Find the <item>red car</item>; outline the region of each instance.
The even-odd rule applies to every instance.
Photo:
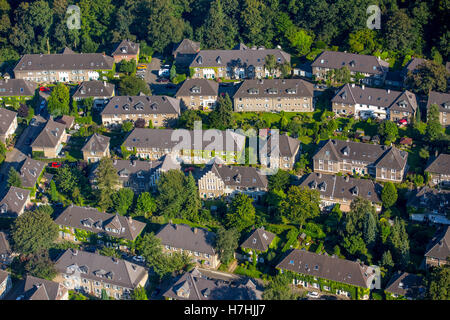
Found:
[[[157,82],[165,83],[169,82],[169,79],[163,78],[159,78],[158,77]]]
[[[50,164],[52,168],[57,168],[61,167],[61,164],[57,162],[53,162]]]
[[[190,167],[188,168],[187,168],[183,171],[188,172],[193,171],[196,169],[194,167]]]
[[[39,90],[45,92],[51,91],[50,90],[50,89],[46,87],[40,87]]]

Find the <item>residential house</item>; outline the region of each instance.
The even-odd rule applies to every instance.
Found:
[[[388,146],[331,139],[325,142],[313,157],[313,164],[314,172],[319,172],[327,174],[335,174],[339,172],[351,174],[371,175],[378,180],[396,182],[401,182],[405,174],[407,167],[407,161],[408,153],[400,150],[393,146]]]
[[[214,278],[214,274],[206,273],[195,267],[194,269],[177,277],[163,295],[168,300],[262,300],[262,295],[263,289],[256,281],[249,279],[223,279]]]
[[[197,265],[208,268],[216,269],[221,264],[215,248],[215,233],[214,233],[202,228],[192,228],[185,224],[174,224],[170,223],[165,225],[154,235],[161,240],[162,249],[164,253],[171,255],[173,252],[184,253],[190,256]]]
[[[46,163],[41,161],[35,160],[29,157],[26,157],[19,171],[22,183],[22,187],[31,189],[35,188],[44,169]]]
[[[114,63],[118,63],[124,60],[126,61],[135,60],[137,64],[139,60],[140,47],[139,43],[136,43],[131,41],[127,39],[125,39],[120,42],[112,53],[111,55],[114,59]]]
[[[4,79],[0,81],[0,99],[6,106],[13,105],[18,102],[24,102],[33,98],[35,91],[37,87],[37,83],[30,81],[22,79]]]
[[[65,129],[65,125],[49,119],[43,129],[31,145],[32,149],[32,152],[41,157],[50,158],[56,158],[60,152],[63,146],[63,143],[66,143],[68,136]]]
[[[413,73],[411,74],[415,73],[418,67],[423,64],[428,60],[425,59],[412,57],[408,62],[403,68],[401,72],[402,78],[403,78],[403,82],[405,85],[408,74]]]
[[[274,131],[269,129],[259,129],[259,141],[258,150],[259,160],[262,166],[274,169],[279,168],[285,170],[290,170],[294,169],[295,162],[298,160],[300,147],[300,141],[285,134],[281,135],[274,135]]]
[[[425,186],[420,189],[412,191],[408,197],[407,206],[407,210],[412,220],[421,222],[424,221],[441,224],[450,225],[450,221],[447,217],[450,210],[450,190],[436,189]]]
[[[254,253],[259,254],[267,252],[269,249],[276,236],[275,234],[268,231],[262,227],[254,230],[251,233],[243,242],[240,247],[245,252],[251,255]],[[263,262],[262,258],[259,258],[260,262]]]
[[[327,79],[327,73],[332,70],[337,70],[347,66],[352,76],[352,80],[355,80],[358,74],[363,77],[362,82],[369,85],[381,85],[384,83],[389,67],[389,63],[380,59],[379,57],[344,52],[328,51],[324,51],[318,55],[311,65],[312,67],[312,72],[316,80],[323,80]]]
[[[233,96],[234,102],[234,112],[278,112],[282,111],[289,112],[314,112],[313,100],[314,92],[313,84],[301,79],[260,79],[256,80],[244,80],[239,87]]]
[[[5,108],[0,108],[0,140],[4,143],[12,137],[16,130],[18,125],[17,120],[17,112],[12,111]]]
[[[216,81],[204,79],[186,79],[176,93],[176,98],[181,100],[183,107],[187,109],[202,110],[209,110],[214,108],[217,102],[218,98],[219,85]]]
[[[418,106],[416,96],[412,93],[406,90],[402,92],[388,89],[371,88],[363,86],[355,86],[355,84],[346,84],[340,88],[332,100],[332,109],[338,116],[353,116],[358,119],[359,118],[365,119],[369,118],[388,119],[397,122],[402,119],[409,121],[414,116]]]
[[[166,96],[116,96],[111,98],[101,113],[102,121],[103,125],[109,127],[115,125],[122,124],[126,121],[134,122],[139,119],[145,119],[145,126],[148,126],[151,122],[154,127],[160,127],[169,125],[181,115],[180,100]]]
[[[14,291],[14,295],[7,300],[69,300],[69,296],[68,289],[63,285],[57,282],[39,278],[30,275],[26,275],[26,278],[20,282],[19,287]]]
[[[428,245],[426,250],[425,257],[425,263],[427,268],[436,266],[440,267],[449,264],[450,250],[450,226],[445,226],[445,227],[436,233],[436,234]]]
[[[88,140],[81,150],[83,154],[83,159],[89,163],[94,162],[98,162],[101,158],[106,157],[110,157],[110,149],[109,151],[110,143],[110,137],[105,136],[95,133],[88,139]]]
[[[444,93],[432,91],[431,90],[428,97],[427,106],[428,107],[426,107],[429,112],[431,105],[435,104],[438,106],[439,114],[439,119],[442,126],[446,127],[450,126],[450,94],[448,93]]]
[[[200,50],[200,42],[195,42],[189,39],[183,39],[181,42],[174,45],[172,52],[175,62],[177,66],[188,68],[192,62],[196,55]]]
[[[59,117],[54,121],[63,124],[67,130],[70,130],[73,126],[75,121],[75,117],[67,115],[63,115]]]
[[[3,264],[3,266],[5,266],[10,265],[14,257],[14,255],[12,251],[8,240],[8,236],[4,232],[0,232],[0,270]]]
[[[92,98],[94,101],[94,108],[102,108],[115,94],[115,89],[114,84],[103,81],[93,80],[91,81],[85,81],[80,84],[77,89],[73,95],[73,99],[77,101],[81,101],[87,98]]]
[[[63,53],[57,54],[25,54],[18,62],[14,69],[15,78],[33,81],[38,83],[55,82],[80,82],[90,80],[97,80],[101,78],[103,73],[113,71],[114,65],[114,59],[101,53],[76,53],[66,47]]]
[[[11,186],[7,193],[4,197],[0,202],[0,217],[17,217],[21,215],[24,211],[27,208],[31,205],[30,196],[30,190],[26,189],[19,188]]]
[[[424,298],[426,289],[423,279],[421,276],[416,275],[405,272],[397,271],[391,278],[385,290],[387,300],[406,300],[420,300]]]
[[[293,284],[322,291],[345,296],[357,300],[369,300],[370,290],[376,288],[373,282],[376,278],[376,266],[367,266],[361,263],[322,254],[318,254],[304,250],[292,249],[286,256],[276,267],[283,273],[290,272],[294,275]]]
[[[446,154],[440,153],[431,163],[424,171],[430,173],[430,183],[433,185],[446,185],[450,184],[450,154]]]
[[[220,157],[227,163],[237,163],[245,147],[245,136],[237,133],[232,130],[221,131],[217,130],[184,130],[135,128],[128,136],[123,144],[127,151],[132,152],[137,156],[145,159],[156,160],[165,155],[172,155],[177,161],[187,163],[207,163],[211,161],[216,157]]]
[[[200,50],[192,61],[189,66],[192,78],[221,79],[247,79],[262,78],[270,76],[280,77],[281,73],[280,69],[270,70],[265,68],[267,55],[271,55],[275,56],[275,61],[279,64],[290,63],[291,56],[280,49],[266,49],[262,47],[247,48],[246,46],[240,46],[232,50]]]
[[[0,300],[4,299],[7,294],[12,287],[12,282],[10,273],[6,271],[0,269]]]
[[[132,291],[139,286],[143,287],[147,286],[148,272],[146,268],[124,260],[79,250],[71,249],[67,249],[57,260],[55,266],[59,274],[55,279],[69,289],[79,291],[100,297],[103,288],[107,295],[116,299],[129,299]]]
[[[145,223],[135,220],[130,217],[127,217],[116,214],[111,214],[99,211],[95,208],[75,206],[71,205],[64,210],[54,221],[60,227],[59,238],[75,242],[88,241],[91,236],[96,235],[104,243],[109,246],[118,244],[119,248],[125,250],[129,248],[129,244],[135,240],[145,227]],[[116,239],[121,239],[126,240],[117,243]]]
[[[358,197],[368,200],[375,206],[377,212],[380,212],[382,207],[381,194],[382,186],[368,179],[362,179],[352,178],[347,175],[343,176],[324,174],[318,172],[314,172],[302,177],[300,185],[302,187],[307,187],[311,189],[319,191],[321,200],[321,209],[330,210],[338,203],[342,212],[349,212],[351,202]]]
[[[261,200],[262,198],[268,190],[268,181],[266,175],[261,174],[259,169],[253,167],[237,166],[229,166],[214,162],[213,164],[205,167],[202,171],[198,180],[198,185],[200,197],[203,199],[225,197],[232,197],[237,194],[242,193],[246,194],[253,199],[257,201]]]

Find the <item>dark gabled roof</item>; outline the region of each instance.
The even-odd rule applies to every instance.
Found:
[[[98,97],[112,97],[114,93],[114,88],[115,90],[114,84],[105,81],[93,80],[91,81],[85,81],[80,84],[77,89],[73,96],[75,98]]]
[[[235,280],[231,281],[226,281],[219,279],[214,279],[203,273],[199,269],[196,268],[178,277],[163,295],[165,297],[180,300],[261,300],[262,292],[263,288],[253,282],[252,280],[242,281]],[[180,291],[188,296],[186,297],[178,295]]]
[[[381,198],[380,198],[382,186],[368,179],[359,179],[346,176],[347,177],[342,176],[322,174],[313,172],[302,178],[300,185],[311,189],[315,189],[319,191],[321,195],[327,198],[341,199],[345,199],[350,202],[356,198],[361,197],[375,203],[381,203]],[[324,187],[321,188],[322,183],[325,183]]]
[[[386,292],[409,298],[415,299],[423,297],[425,291],[425,287],[423,279],[421,276],[416,275],[405,272],[397,271],[391,278],[385,290]]]
[[[200,51],[200,42],[195,42],[189,39],[183,39],[181,42],[175,45],[174,46],[172,54],[176,56],[176,54],[195,54]]]
[[[23,189],[11,186],[8,191],[4,198],[0,202],[0,216],[4,215],[11,216],[17,216],[19,212],[23,209],[26,203],[31,191],[27,189]]]
[[[247,248],[257,250],[263,252],[267,251],[269,247],[276,235],[268,231],[264,230],[264,228],[256,228],[241,245],[242,248]]]
[[[431,164],[425,169],[426,172],[435,173],[439,174],[450,175],[450,154],[441,154],[443,153],[439,154],[437,158],[433,160]]]
[[[89,139],[86,143],[81,150],[82,151],[90,152],[92,151],[99,152],[103,153],[104,152],[108,149],[110,141],[110,137],[108,137],[95,133],[89,138]]]
[[[104,282],[132,289],[136,288],[140,281],[144,278],[147,273],[147,269],[141,266],[129,262],[125,260],[119,259],[79,250],[72,249],[68,249],[57,259],[55,266],[58,272],[66,274],[72,274],[76,273],[80,274],[81,278],[86,278],[91,280]]]
[[[185,224],[170,224],[170,223],[163,226],[156,235],[161,241],[162,245],[168,245],[177,248],[181,248],[185,250],[189,250],[194,252],[205,253],[212,255],[216,255],[215,246],[215,233],[214,233],[202,228],[192,228]]]
[[[381,60],[374,56],[342,52],[332,51],[324,51],[318,55],[311,65],[313,67],[318,67],[332,69],[339,69],[345,66],[349,68],[350,71],[354,72],[358,72],[372,74],[383,74],[383,68],[386,72],[389,66],[388,62]]]
[[[255,188],[261,188],[263,189],[268,187],[268,181],[266,176],[261,174],[257,168],[241,166],[229,166],[214,162],[213,164],[205,167],[201,175],[203,175],[211,171],[217,176],[221,178],[226,186],[240,187]]]
[[[409,71],[413,71],[416,69],[422,64],[427,61],[426,59],[418,58],[413,57],[412,59],[408,61],[404,68],[404,73],[406,73],[406,75]]]
[[[55,224],[71,227],[96,233],[105,233],[112,237],[128,239],[129,240],[135,240],[145,227],[145,223],[123,216],[101,212],[94,208],[75,206],[71,205],[64,210],[55,220]],[[118,233],[106,230],[107,227],[119,230]]]
[[[125,140],[123,145],[128,148],[173,148],[177,146],[179,150],[184,149],[207,150],[214,150],[217,145],[216,151],[224,150],[229,151],[239,152],[244,149],[245,141],[245,136],[234,132],[230,130],[223,131],[215,130],[202,131],[202,136],[205,138],[200,141],[202,145],[197,145],[194,136],[194,130],[188,130],[156,129],[140,128],[134,128]],[[212,135],[217,132],[216,139],[208,140]],[[180,136],[184,133],[190,137],[187,139],[189,137]],[[233,141],[233,143],[226,142],[228,141]]]
[[[322,255],[306,251],[296,249],[292,249],[286,256],[276,267],[278,269],[288,270],[296,273],[308,275],[360,287],[365,288],[369,288],[372,280],[372,273],[371,268],[353,261],[333,257],[326,255]]]
[[[400,170],[404,168],[406,164],[408,155],[406,152],[397,150],[397,148],[380,145],[331,139],[327,141],[318,151],[313,157],[314,159],[318,159],[339,161],[344,159],[361,161],[368,164],[372,163],[377,167],[383,167]],[[347,155],[343,153],[347,151]]]
[[[14,295],[13,299],[18,300],[60,300],[64,295],[67,290],[63,285],[57,282],[51,281],[44,279],[39,278],[29,275],[27,275],[25,279],[20,283],[18,288]]]
[[[64,127],[69,130],[73,126],[75,119],[75,117],[67,115],[63,115],[54,120],[54,121],[62,124],[66,126]]]
[[[61,140],[60,140],[62,135],[65,130],[66,126],[63,124],[57,122],[50,119],[47,122],[45,126],[38,136],[34,141],[31,146],[39,148],[55,148]]]
[[[135,55],[138,53],[140,44],[124,39],[118,45],[111,55],[114,57],[116,55]]]
[[[446,227],[435,235],[427,247],[426,254],[425,252],[425,257],[429,257],[438,259],[442,260],[446,260],[450,255],[450,227],[446,225]]]
[[[236,98],[250,98],[273,97],[313,97],[314,91],[313,84],[301,79],[256,79],[254,80],[244,80],[235,93],[233,97]],[[277,94],[270,94],[268,90],[274,88],[277,90]]]
[[[111,70],[114,63],[114,58],[98,53],[74,53],[71,51],[65,51],[61,54],[25,54],[20,60],[14,68],[14,72],[21,71],[57,70]]]
[[[292,157],[297,153],[300,146],[300,141],[285,134],[277,136],[279,137],[278,145],[279,152],[281,157]],[[276,148],[275,144],[272,149],[272,141],[273,137],[270,129],[260,129],[259,132],[260,141],[259,142],[259,152],[261,153],[265,145],[267,144],[266,151],[270,157],[271,152]]]
[[[176,96],[177,98],[185,96],[218,96],[218,90],[219,86],[217,82],[212,80],[204,79],[188,79],[183,82],[181,87],[177,90]],[[192,89],[194,88],[199,89],[199,92]]]
[[[33,96],[37,87],[37,83],[30,81],[22,79],[5,79],[0,81],[0,97],[13,96]]]
[[[236,64],[249,66],[261,66],[265,65],[265,58],[269,55],[274,55],[278,63],[282,64],[290,61],[291,56],[280,49],[243,49],[241,50],[201,50],[194,58],[189,67],[225,67]]]
[[[20,169],[19,173],[21,177],[22,185],[23,187],[27,188],[31,188],[35,186],[38,179],[45,167],[46,163],[41,161],[35,160],[29,157],[26,157]]]
[[[4,232],[0,232],[0,255],[6,254],[4,255],[9,255],[12,253],[11,249],[7,236]]]
[[[427,212],[436,212],[445,215],[448,210],[450,210],[450,190],[436,189],[425,186],[420,189],[416,190],[408,197],[407,206],[426,209]]]
[[[124,114],[175,114],[180,115],[180,101],[181,100],[166,96],[116,96],[110,99],[110,100],[101,113],[101,115]]]
[[[5,108],[0,107],[0,134],[4,134],[7,132],[14,120],[17,116],[17,112],[12,111]]]
[[[437,104],[440,112],[449,112],[450,114],[450,94],[448,93],[444,93],[432,91],[431,90],[428,97],[427,106],[427,110],[429,110],[432,104]]]

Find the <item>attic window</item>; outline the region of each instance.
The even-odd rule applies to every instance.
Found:
[[[315,265],[314,268],[314,270],[317,270],[315,271],[319,270],[319,266],[317,265]]]
[[[290,260],[289,264],[294,265],[294,260]]]
[[[248,93],[251,94],[258,94],[259,92],[259,90],[255,88],[250,88],[249,90],[248,88]]]
[[[296,89],[292,88],[290,88],[286,90],[288,94],[296,94],[297,90],[296,92]]]
[[[253,242],[252,240],[253,244],[256,244],[257,240],[256,238],[253,238]]]

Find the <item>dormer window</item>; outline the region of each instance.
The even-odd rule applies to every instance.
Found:
[[[325,183],[327,182],[322,182],[319,187],[320,189],[320,191],[326,191],[327,184]]]
[[[202,62],[202,58],[200,55],[197,59],[197,63],[200,64],[202,64],[203,60]]]
[[[199,93],[201,92],[201,88],[197,86],[195,86],[191,88],[191,92],[194,93]]]
[[[129,104],[125,104],[123,107],[124,110],[129,110]]]
[[[294,88],[289,88],[285,91],[289,94],[296,94],[297,90]]]
[[[347,156],[348,156],[350,152],[350,149],[347,145],[343,150],[343,154]]]
[[[310,183],[310,188],[312,189],[316,189],[317,187],[317,182],[316,181],[312,181],[311,185]]]
[[[249,90],[248,88],[248,93],[251,94],[258,94],[259,92],[260,91],[256,88],[250,88]]]
[[[358,195],[359,191],[359,190],[358,186],[355,186],[352,190],[352,194],[356,196]]]
[[[266,91],[270,94],[277,94],[278,92],[279,91],[275,88],[270,88]]]
[[[222,62],[221,58],[219,55],[216,59],[217,64],[221,64]]]
[[[252,240],[253,244],[256,244],[257,240],[256,238],[253,238],[253,242]]]

